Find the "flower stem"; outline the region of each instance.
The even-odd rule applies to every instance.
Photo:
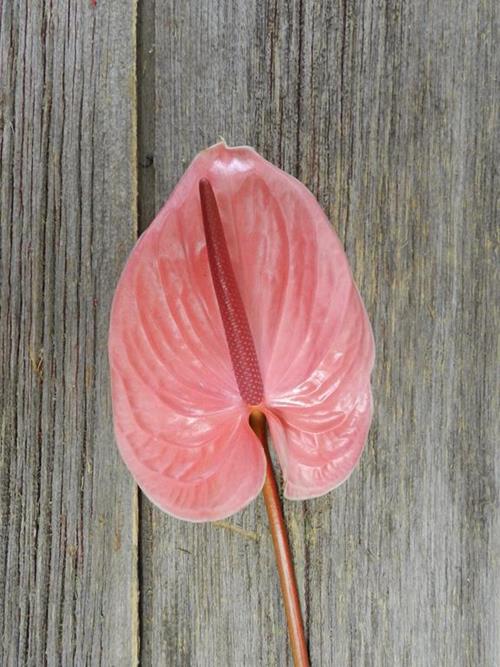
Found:
[[[263,489],[263,494],[269,521],[270,529],[272,535],[277,565],[288,626],[289,638],[295,667],[309,667],[309,660],[295,575],[282,509],[267,442],[265,414],[257,410],[253,410],[250,416],[250,425],[261,442],[265,452],[267,461],[267,468],[266,477]]]

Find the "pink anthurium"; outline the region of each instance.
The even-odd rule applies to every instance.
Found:
[[[248,147],[230,148],[221,142],[197,155],[161,211],[133,249],[119,282],[113,302],[109,340],[115,432],[121,454],[143,492],[164,511],[191,522],[225,518],[248,505],[264,487],[268,462],[265,449],[249,423],[250,415],[265,415],[283,473],[286,498],[305,499],[322,495],[344,482],[358,462],[367,436],[372,413],[370,378],[374,354],[371,328],[342,246],[314,197],[300,182],[270,164]]]

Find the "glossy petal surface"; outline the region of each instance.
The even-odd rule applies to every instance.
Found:
[[[292,499],[319,496],[344,481],[359,460],[371,419],[370,373],[374,359],[371,329],[341,245],[312,194],[299,182],[270,164],[251,149],[217,144],[197,156],[154,222],[137,243],[122,274],[113,303],[109,343],[115,428],[121,454],[143,491],[163,509],[176,516],[191,520],[208,520],[228,516],[245,506],[261,491],[265,473],[265,457],[247,422],[250,409],[240,398],[210,274],[198,190],[199,180],[207,177],[215,192],[234,272],[249,321],[264,385],[264,409],[286,481],[286,495]]]

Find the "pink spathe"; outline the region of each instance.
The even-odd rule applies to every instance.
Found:
[[[207,178],[215,194],[233,271],[250,327],[263,385],[263,401],[258,407],[265,414],[284,475],[287,498],[304,499],[322,495],[342,483],[357,464],[366,440],[372,413],[370,381],[374,350],[371,328],[341,244],[314,197],[300,182],[267,162],[250,147],[229,148],[222,142],[198,154],[149,228],[139,239],[122,273],[113,302],[109,340],[115,434],[122,457],[144,493],[163,510],[184,520],[203,521],[224,518],[245,507],[262,489],[267,468],[263,447],[249,426],[249,415],[253,407],[241,398],[209,266],[199,194],[200,180]]]

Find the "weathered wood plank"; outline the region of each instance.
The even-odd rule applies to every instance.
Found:
[[[309,503],[285,503],[307,622],[313,665],[421,666],[436,665],[494,665],[500,652],[495,633],[493,510],[497,494],[494,472],[495,416],[498,412],[498,385],[495,380],[496,323],[489,302],[493,294],[493,237],[498,186],[494,73],[498,72],[494,2],[319,2],[254,2],[142,3],[143,57],[146,73],[142,119],[154,165],[142,167],[142,192],[154,195],[157,209],[196,152],[223,135],[229,144],[248,143],[308,185],[322,203],[344,241],[373,321],[379,354],[373,383],[377,408],[369,444],[360,467],[346,485],[327,496]],[[164,516],[143,499],[141,512],[142,656],[143,665],[282,665],[290,662],[277,579],[261,500],[222,526],[190,526]],[[150,202],[143,208],[142,227],[152,213]]]
[[[1,110],[1,359],[0,542],[0,665],[119,665],[135,663],[138,650],[137,615],[137,522],[136,491],[117,456],[112,433],[106,350],[108,318],[112,289],[136,233],[135,3],[61,2],[40,3],[8,2],[1,4],[0,50]]]
[[[494,299],[493,256],[498,150],[494,130],[499,118],[494,79],[500,61],[494,51],[494,2],[446,2],[354,3],[339,23],[326,4],[315,3],[307,12],[304,26],[306,59],[302,106],[300,176],[321,199],[344,237],[355,275],[372,315],[378,354],[374,383],[376,411],[369,445],[357,475],[332,497],[310,504],[311,537],[317,540],[316,552],[323,555],[321,566],[309,571],[310,611],[317,620],[310,624],[310,639],[317,664],[390,665],[495,665],[500,657],[495,609],[494,504],[498,497],[494,466],[494,415],[498,410],[498,385],[495,374],[495,324],[490,302]]]
[[[226,2],[182,3],[142,3],[144,77],[151,77],[151,88],[143,92],[148,98],[141,124],[148,136],[144,153],[154,153],[154,165],[141,167],[144,193],[155,192],[156,208],[163,202],[197,151],[223,136],[230,145],[249,143],[289,171],[296,171],[298,128],[297,102],[299,91],[300,12],[298,3]],[[247,533],[231,531],[232,522],[216,525],[193,526],[168,518],[143,499],[141,516],[142,626],[142,665],[281,665],[289,654],[285,624],[265,510],[261,499],[236,517],[234,522]],[[298,504],[289,507],[289,517],[299,536],[303,532],[303,508]],[[301,590],[304,585],[301,537],[295,541]],[[143,210],[142,225],[150,222]]]

